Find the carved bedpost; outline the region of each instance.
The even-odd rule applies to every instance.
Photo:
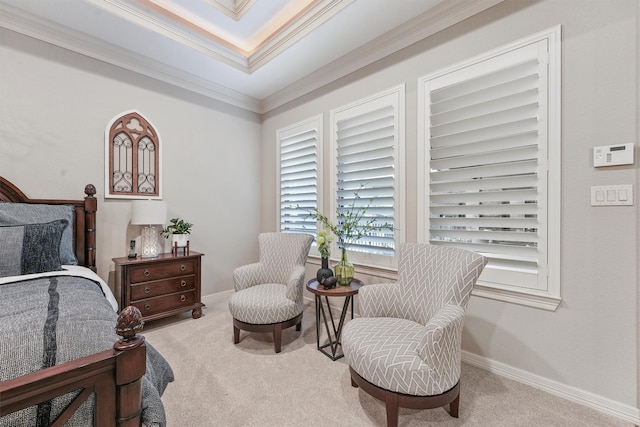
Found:
[[[97,271],[96,264],[96,222],[97,200],[94,196],[96,193],[95,185],[89,184],[84,189],[86,196],[84,200],[85,218],[85,260],[86,266],[95,272]]]
[[[128,306],[119,314],[117,325],[115,329],[117,334],[124,337],[114,344],[114,349],[121,352],[117,355],[116,370],[116,425],[120,427],[139,427],[141,423],[142,385],[142,377],[146,371],[146,347],[144,343],[144,337],[136,335],[143,327],[142,313],[134,306]]]

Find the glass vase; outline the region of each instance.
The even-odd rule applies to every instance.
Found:
[[[354,276],[354,268],[353,264],[349,262],[347,258],[346,249],[342,248],[342,254],[341,259],[334,267],[334,272],[335,276],[338,280],[338,284],[344,286],[349,286]]]

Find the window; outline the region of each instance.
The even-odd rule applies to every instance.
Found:
[[[332,186],[332,218],[335,223],[335,212],[350,207],[355,201],[355,206],[368,206],[367,216],[378,218],[380,223],[393,224],[395,231],[375,232],[351,245],[349,249],[353,253],[349,255],[350,261],[379,266],[395,266],[395,249],[403,234],[404,199],[403,195],[402,176],[398,171],[403,170],[402,164],[404,143],[404,84],[385,92],[338,109],[331,111],[331,142],[333,179]]]
[[[461,247],[481,253],[490,259],[473,293],[553,310],[559,304],[560,166],[560,60],[560,32],[557,28],[534,36],[447,70],[419,79],[421,125],[423,150],[422,175],[425,179],[420,191],[423,198],[419,232],[423,239],[435,244]]]
[[[318,207],[319,193],[318,195],[319,167],[318,145],[322,138],[322,115],[313,118],[277,131],[277,141],[279,148],[279,178],[280,200],[279,228],[281,232],[304,232],[316,235],[317,223],[309,217],[309,213]]]
[[[105,149],[106,173],[105,182],[106,186],[105,197],[118,198],[161,198],[160,183],[160,166],[161,162],[160,149],[160,138],[154,127],[139,112],[131,111],[118,116],[111,121],[105,131]]]

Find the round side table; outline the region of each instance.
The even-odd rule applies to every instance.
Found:
[[[354,297],[364,283],[357,279],[353,279],[349,286],[344,286],[339,285],[330,289],[326,289],[315,279],[310,279],[306,286],[307,290],[315,295],[316,323],[317,349],[334,361],[344,356],[344,353],[338,353],[338,346],[341,346],[340,338],[346,315],[350,302],[351,304],[351,320],[354,316]],[[337,327],[334,320],[328,298],[331,297],[345,297],[343,307]],[[328,338],[328,342],[322,345],[320,343],[320,320],[321,316],[323,321]],[[325,304],[321,301],[324,296]],[[326,351],[328,346],[331,352]],[[327,309],[325,312],[324,305],[326,305]]]

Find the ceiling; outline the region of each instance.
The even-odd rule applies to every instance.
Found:
[[[80,53],[202,94],[259,113],[266,112],[373,62],[498,3],[503,0],[45,0],[0,0],[0,26]]]

